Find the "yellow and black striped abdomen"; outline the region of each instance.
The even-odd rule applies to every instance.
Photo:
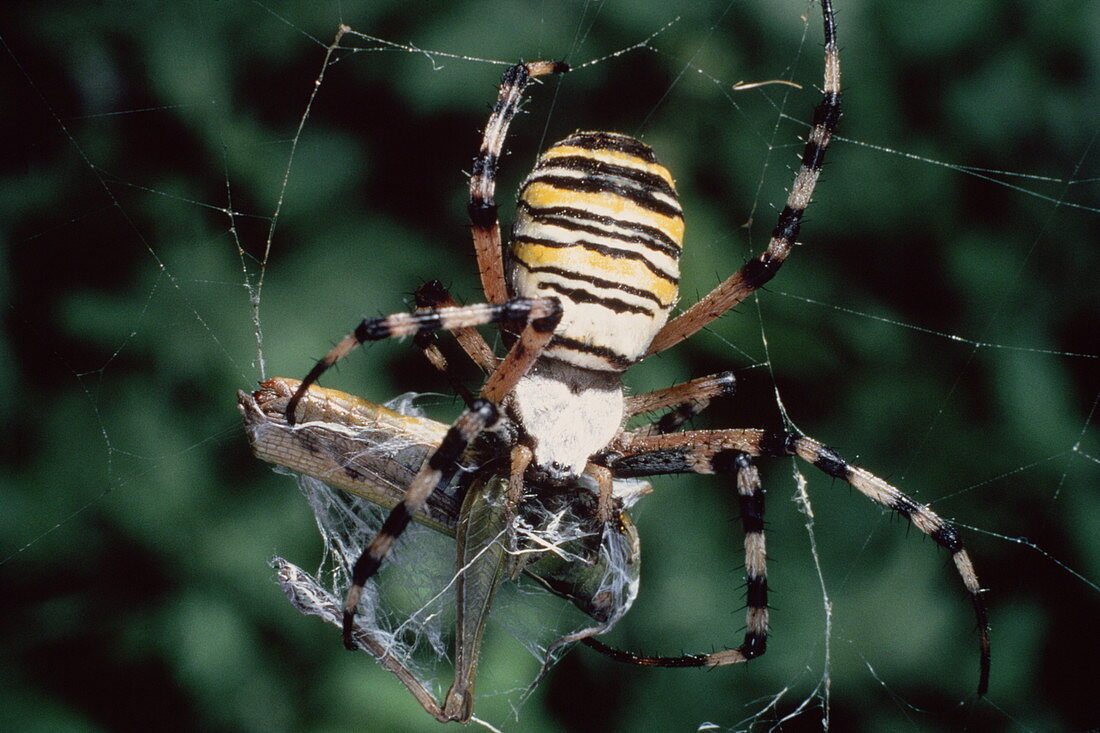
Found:
[[[514,295],[530,297],[558,296],[563,305],[563,316],[546,356],[590,369],[621,371],[642,357],[655,334],[663,326],[677,297],[684,223],[673,180],[648,146],[629,136],[603,132],[579,132],[547,149],[521,187],[511,252],[511,282]]]

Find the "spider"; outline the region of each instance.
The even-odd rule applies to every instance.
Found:
[[[740,647],[682,657],[647,657],[614,650],[588,637],[583,641],[614,658],[639,665],[713,667],[743,662],[764,653],[769,632],[764,526],[764,492],[753,460],[765,456],[797,456],[903,516],[949,552],[976,611],[981,650],[979,696],[987,691],[990,661],[988,623],[977,575],[954,527],[926,506],[806,435],[756,429],[676,430],[684,420],[733,386],[729,374],[714,375],[643,395],[625,398],[620,375],[629,367],[692,336],[770,280],[789,255],[815,187],[840,111],[840,62],[831,0],[821,0],[825,40],[823,97],[815,109],[800,166],[766,249],[680,315],[668,319],[677,299],[684,221],[672,176],[643,141],[613,132],[577,132],[546,149],[522,185],[510,248],[504,250],[494,197],[496,174],[507,131],[528,84],[539,77],[568,71],[566,64],[544,61],[515,65],[505,72],[471,172],[468,212],[486,303],[460,306],[439,282],[431,282],[417,291],[417,311],[364,320],[314,366],[286,404],[286,421],[293,426],[299,402],[323,373],[361,343],[411,335],[437,368],[456,382],[433,340],[438,330],[452,331],[468,357],[488,375],[477,396],[457,386],[467,405],[409,483],[403,497],[354,565],[342,613],[345,646],[356,648],[354,616],[365,584],[378,570],[400,534],[436,491],[454,484],[504,487],[504,522],[511,522],[527,504],[555,494],[586,506],[610,533],[624,514],[611,486],[614,479],[685,473],[730,475],[738,492],[743,524],[747,595],[746,631]],[[438,718],[465,721],[472,715],[473,670],[458,674]],[[676,409],[659,422],[633,432],[622,428],[627,418],[669,407]],[[497,324],[509,351],[500,361],[475,326]]]

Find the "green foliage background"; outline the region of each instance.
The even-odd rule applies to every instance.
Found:
[[[7,730],[436,730],[403,689],[367,658],[343,653],[336,630],[297,615],[282,598],[265,563],[276,551],[309,568],[321,557],[313,521],[292,482],[251,458],[234,409],[234,393],[261,378],[250,300],[299,120],[337,24],[416,47],[505,60],[564,57],[576,63],[630,46],[679,17],[647,50],[636,51],[538,87],[509,147],[499,197],[507,214],[515,186],[541,146],[580,127],[641,134],[677,175],[689,221],[683,300],[690,301],[765,245],[821,81],[818,9],[799,2],[220,2],[178,2],[7,4],[3,20],[0,200],[4,326],[0,364],[6,394],[0,579],[5,590],[0,705]],[[974,700],[978,653],[969,607],[943,551],[857,495],[805,466],[831,616],[828,713],[834,730],[1082,729],[1100,724],[1096,700],[1100,562],[1100,448],[1095,425],[1098,367],[1100,7],[1096,2],[838,2],[846,112],[799,249],[769,290],[694,340],[630,374],[637,391],[728,368],[739,370],[740,395],[712,409],[699,426],[782,426],[775,390],[796,425],[976,531],[964,531],[986,588],[995,633],[990,698]],[[473,301],[479,292],[464,220],[464,175],[502,67],[401,52],[344,53],[329,71],[298,143],[258,302],[266,375],[298,376],[362,315],[403,310],[414,287],[436,276]],[[512,721],[505,697],[485,695],[476,712],[512,730],[690,730],[703,723],[742,729],[786,687],[759,730],[791,713],[823,677],[826,613],[789,461],[768,466],[773,637],[767,656],[742,668],[702,672],[623,668],[582,649],[569,654]],[[741,538],[731,488],[720,480],[671,478],[637,509],[646,554],[641,598],[611,640],[626,649],[672,654],[739,643]],[[401,391],[438,391],[440,382],[406,344],[381,344],[353,357],[325,382],[380,401]],[[499,654],[489,639],[486,692],[527,684],[536,663]],[[821,696],[781,727],[821,728]],[[789,77],[803,86],[733,92],[732,83]],[[454,415],[454,402],[438,399],[437,415]]]

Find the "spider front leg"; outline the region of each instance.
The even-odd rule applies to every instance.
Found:
[[[604,460],[615,476],[624,478],[681,473],[715,473],[727,470],[731,462],[736,464],[741,454],[752,456],[797,456],[833,477],[841,479],[875,502],[898,513],[948,551],[973,605],[978,627],[980,647],[980,670],[978,695],[987,693],[990,670],[990,631],[988,617],[981,595],[982,590],[972,562],[954,526],[925,505],[914,500],[899,489],[864,469],[850,464],[835,451],[806,436],[755,429],[728,429],[707,431],[689,431],[670,435],[642,436],[626,433],[608,450]],[[708,659],[712,655],[698,655],[698,659]]]
[[[504,360],[486,383],[479,399],[474,401],[451,426],[440,445],[427,459],[410,484],[402,500],[389,514],[378,534],[356,562],[352,574],[352,583],[345,602],[343,624],[345,645],[350,649],[356,648],[352,636],[354,614],[366,581],[373,576],[414,514],[422,508],[430,495],[437,487],[447,484],[457,471],[461,457],[469,443],[498,420],[498,404],[536,360],[551,338],[561,316],[561,305],[556,298],[535,299],[517,298],[500,305],[485,304],[446,308],[411,314],[400,314],[365,320],[315,365],[287,405],[287,422],[292,425],[297,404],[308,389],[325,370],[361,343],[385,338],[413,335],[440,329],[453,329],[493,323],[524,323],[522,332]]]
[[[460,460],[470,442],[497,422],[499,414],[496,406],[488,400],[478,399],[462,413],[448,431],[440,445],[428,458],[409,486],[402,500],[390,513],[376,536],[356,561],[352,572],[351,585],[346,596],[343,611],[343,637],[345,647],[352,651],[357,648],[354,638],[354,616],[365,584],[375,573],[417,511],[421,510],[431,493],[437,488],[448,484],[460,467]]]
[[[532,339],[548,341],[561,315],[561,307],[556,298],[515,298],[500,304],[479,304],[431,309],[411,314],[403,313],[377,318],[365,319],[314,365],[288,403],[286,413],[288,424],[294,425],[296,407],[307,390],[329,368],[363,343],[395,337],[413,336],[438,330],[452,330],[489,324],[525,324],[526,351],[530,349]],[[512,363],[505,377],[513,385],[520,377],[513,374],[517,357],[509,353]],[[485,386],[502,381],[497,375],[505,367],[503,362]],[[498,403],[504,392],[495,397],[486,397]],[[513,352],[524,343],[522,338],[513,348]],[[533,327],[537,337],[526,333]]]

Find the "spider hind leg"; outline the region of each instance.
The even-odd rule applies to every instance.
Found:
[[[954,526],[931,509],[869,471],[849,463],[834,450],[807,436],[756,429],[728,429],[691,431],[667,435],[648,436],[628,433],[608,449],[606,460],[616,478],[636,477],[680,473],[719,473],[727,470],[729,456],[739,452],[754,456],[782,457],[797,456],[831,476],[843,480],[871,500],[898,513],[950,553],[957,572],[972,602],[977,622],[980,647],[980,669],[978,695],[985,695],[988,689],[990,669],[990,627],[979,581],[971,559]]]
[[[738,450],[723,450],[715,454],[711,462],[715,473],[733,474],[737,485],[744,538],[746,597],[746,620],[744,640],[739,648],[700,654],[687,654],[675,657],[642,655],[615,649],[593,638],[584,639],[585,644],[597,651],[618,661],[639,666],[666,667],[715,667],[745,662],[766,653],[769,614],[764,527],[764,493],[758,470],[749,454]]]

